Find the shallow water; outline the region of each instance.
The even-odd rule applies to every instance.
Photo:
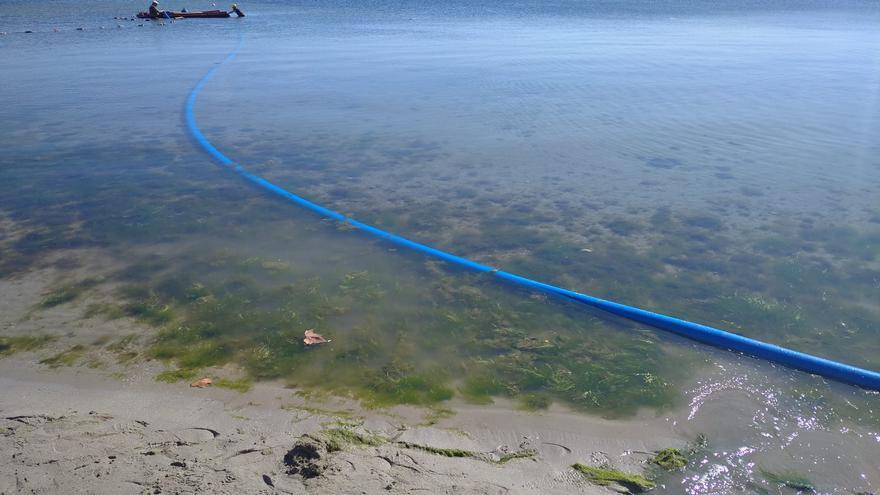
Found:
[[[803,472],[823,491],[867,489],[880,483],[877,466],[852,464],[838,459],[877,453],[877,396],[716,351],[464,274],[345,231],[256,191],[213,165],[188,138],[180,112],[191,86],[243,39],[240,57],[219,72],[199,98],[196,115],[207,137],[232,158],[295,192],[398,234],[540,280],[694,320],[861,366],[880,369],[880,61],[880,9],[870,2],[745,4],[735,9],[710,3],[536,4],[314,3],[255,2],[245,7],[248,18],[157,23],[113,19],[133,14],[131,2],[74,4],[94,14],[86,19],[64,15],[74,3],[12,1],[0,16],[0,84],[6,97],[0,109],[0,220],[5,220],[0,275],[10,276],[37,265],[51,250],[99,246],[132,266],[117,275],[124,312],[163,328],[153,352],[185,368],[240,362],[252,376],[307,382],[333,369],[328,387],[362,394],[377,405],[400,402],[431,404],[455,394],[477,401],[508,394],[536,407],[551,399],[605,415],[630,414],[640,407],[674,408],[688,404],[697,412],[679,420],[686,435],[708,434],[707,460],[669,483],[669,492],[719,493],[752,483],[775,492],[760,470]],[[293,345],[305,327],[315,327],[336,341],[319,353]]]

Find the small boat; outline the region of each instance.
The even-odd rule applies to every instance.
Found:
[[[159,19],[166,18],[228,18],[231,16],[228,12],[220,10],[212,10],[208,11],[179,12],[173,11],[163,11]],[[149,19],[150,17],[149,12],[139,12],[136,17],[143,19]]]

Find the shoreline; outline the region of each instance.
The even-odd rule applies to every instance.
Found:
[[[369,410],[356,401],[333,396],[317,387],[303,391],[279,382],[255,382],[247,392],[216,386],[206,389],[190,388],[190,380],[165,383],[156,380],[169,369],[162,362],[138,357],[123,361],[126,351],[138,355],[157,329],[129,318],[106,319],[87,315],[89,306],[112,300],[113,281],[101,278],[117,269],[97,250],[81,250],[46,259],[41,268],[0,280],[0,330],[5,338],[52,335],[42,348],[0,350],[0,445],[7,462],[0,470],[0,493],[70,493],[105,493],[411,493],[419,491],[458,493],[612,493],[608,488],[591,483],[572,466],[609,467],[621,473],[657,477],[657,493],[671,493],[716,488],[722,492],[744,485],[779,488],[784,475],[802,472],[828,493],[848,493],[868,490],[880,474],[868,459],[841,471],[826,463],[829,459],[868,456],[880,441],[871,426],[872,396],[841,384],[814,382],[791,370],[774,370],[748,358],[730,359],[727,352],[708,351],[700,377],[680,386],[683,402],[669,409],[646,409],[625,419],[607,419],[571,411],[556,402],[541,412],[518,411],[516,402],[496,397],[491,405],[472,405],[455,398],[432,407],[399,406]],[[684,471],[663,474],[648,462],[656,452],[668,448],[689,450],[707,436],[710,447],[695,454]],[[289,472],[285,457],[303,441],[318,447],[320,476],[308,479]],[[67,303],[40,307],[61,283],[87,274],[103,282]],[[202,369],[204,376],[227,379],[234,387],[241,370],[226,366]],[[131,337],[134,344],[117,350],[114,345]],[[626,486],[609,486],[625,494]]]
[[[5,392],[0,400],[1,450],[8,455],[0,474],[0,493],[114,492],[119,493],[250,493],[275,490],[279,493],[407,493],[417,490],[463,493],[608,493],[605,488],[592,485],[570,467],[574,464],[605,465],[630,473],[641,473],[652,452],[668,447],[683,447],[685,443],[663,420],[609,420],[557,411],[536,414],[513,410],[503,406],[455,407],[455,414],[426,426],[417,408],[401,407],[384,412],[359,410],[352,415],[335,415],[326,403],[293,402],[293,391],[272,383],[261,383],[245,394],[216,388],[199,389],[183,384],[162,384],[142,375],[121,381],[84,368],[46,370],[22,356],[0,360],[0,386]],[[285,474],[284,455],[301,439],[336,427],[395,440],[381,445],[348,445],[326,457],[320,476],[311,479]],[[535,454],[502,463],[484,459],[527,449]],[[485,454],[486,458],[452,458],[437,452],[456,450]]]
[[[127,319],[82,318],[84,304],[102,298],[97,293],[76,304],[63,304],[33,313],[34,306],[58,278],[82,270],[96,276],[113,269],[106,265],[98,271],[93,258],[74,271],[46,268],[1,281],[0,323],[6,337],[49,333],[60,337],[45,348],[19,352],[0,360],[0,450],[8,455],[0,474],[0,493],[307,493],[409,493],[420,490],[455,493],[608,493],[606,488],[591,484],[570,466],[578,464],[610,467],[627,473],[642,474],[653,452],[669,447],[683,448],[687,442],[664,417],[648,413],[624,420],[612,420],[571,412],[558,404],[539,414],[515,409],[515,402],[498,399],[491,405],[470,405],[454,399],[437,408],[399,406],[377,410],[366,409],[356,401],[322,394],[300,393],[277,382],[256,382],[246,393],[217,387],[192,388],[187,380],[169,384],[155,380],[165,367],[155,360],[120,364],[99,355],[99,366],[80,356],[77,362],[45,364],[48,357],[75,344],[88,345],[111,336],[148,335],[154,330]],[[310,479],[287,473],[284,457],[299,441],[326,437],[328,431],[354,437],[338,451],[322,454],[320,475]],[[375,445],[359,444],[358,434],[378,440]]]

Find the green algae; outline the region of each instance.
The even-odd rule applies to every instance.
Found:
[[[399,403],[426,405],[441,403],[457,393],[469,401],[488,404],[494,396],[509,396],[540,410],[555,399],[609,416],[630,414],[641,406],[666,407],[674,400],[662,351],[655,345],[629,341],[627,336],[610,338],[600,330],[598,338],[569,337],[573,329],[565,309],[553,303],[537,312],[535,306],[549,303],[545,300],[517,301],[487,289],[487,282],[477,277],[441,274],[431,288],[440,304],[435,315],[428,313],[429,334],[468,336],[459,346],[462,384],[456,388],[449,386],[454,376],[410,365],[405,372],[385,373],[379,357],[390,353],[374,349],[340,349],[332,362],[351,359],[368,372],[331,381],[327,386],[343,394],[353,393],[369,405],[383,407]],[[146,280],[143,273],[121,275],[121,279],[130,281],[121,294],[127,300],[119,307],[124,314],[161,328],[159,338],[152,344],[148,356],[196,369],[231,363],[241,364],[252,379],[285,377],[315,363],[314,355],[327,351],[315,350],[306,355],[293,328],[313,327],[324,334],[333,332],[326,322],[358,310],[359,301],[375,300],[375,295],[389,290],[365,270],[344,272],[336,285],[300,279],[292,267],[287,270],[297,281],[283,288],[261,286],[257,279],[268,277],[275,269],[261,261],[246,261],[231,265],[246,267],[247,276],[222,280],[217,277],[199,277],[198,282],[191,274],[202,269],[179,270],[154,282],[136,284],[134,280]],[[760,325],[793,332],[809,317],[798,307],[757,294],[729,296],[698,306],[718,319],[742,321],[742,315],[760,315]],[[554,327],[562,329],[548,338],[537,337],[522,329]],[[169,263],[154,260],[153,265],[166,273]],[[222,266],[234,256],[228,253],[213,263]],[[588,326],[595,333],[599,325],[587,318]],[[450,350],[450,346],[434,343],[432,348]],[[558,245],[547,242],[543,246],[559,251]],[[244,329],[257,332],[250,339]],[[198,256],[186,260],[204,263]],[[303,378],[317,373],[305,372]]]
[[[138,343],[141,337],[135,334],[131,334],[119,338],[112,342],[107,343],[103,348],[115,356],[116,363],[125,366],[130,364],[139,358],[141,349]]]
[[[803,324],[803,315],[800,309],[763,296],[758,294],[748,294],[742,295],[738,294],[731,296],[723,297],[707,304],[707,308],[718,318],[727,321],[735,321],[743,315],[749,315],[752,322],[760,322],[761,327],[773,328],[777,331],[790,331]]]
[[[87,358],[83,364],[87,367],[91,369],[106,369],[108,366],[108,364],[97,356],[91,356]]]
[[[322,430],[320,434],[326,441],[331,450],[343,450],[347,445],[360,446],[382,446],[391,440],[381,436],[369,433],[359,433],[349,428],[331,428]]]
[[[451,388],[442,384],[443,378],[435,375],[423,374],[414,374],[396,377],[389,377],[386,373],[374,374],[374,378],[368,382],[366,386],[370,393],[369,399],[365,402],[371,407],[382,407],[400,404],[421,405],[425,406],[435,404],[452,398],[454,393]]]
[[[50,308],[72,301],[80,296],[83,291],[81,288],[71,285],[67,285],[55,288],[48,292],[39,303],[39,307],[44,308]]]
[[[218,378],[213,380],[213,385],[217,387],[233,390],[243,393],[247,392],[253,387],[253,381],[248,378],[235,379],[223,378]]]
[[[500,456],[496,462],[498,464],[504,464],[508,462],[513,460],[524,459],[531,459],[535,458],[538,454],[536,450],[532,449],[525,449],[516,451],[504,454],[505,455]]]
[[[437,424],[442,419],[454,416],[455,412],[451,409],[435,405],[429,408],[429,409],[423,418],[423,421],[419,424],[422,426],[431,426]]]
[[[160,329],[144,356],[162,359],[175,366],[200,368],[228,364],[239,364],[250,379],[280,379],[303,387],[319,387],[381,407],[398,403],[436,405],[457,394],[471,402],[486,403],[499,396],[522,400],[558,401],[607,416],[631,415],[640,407],[668,408],[674,401],[675,367],[686,368],[688,363],[671,364],[659,343],[643,345],[637,340],[652,333],[594,318],[591,313],[549,300],[531,301],[529,292],[496,287],[486,278],[462,276],[441,267],[439,275],[404,258],[405,270],[425,275],[420,284],[402,282],[404,290],[425,294],[418,310],[402,311],[393,307],[397,281],[366,263],[352,263],[307,282],[301,264],[262,252],[237,253],[228,250],[166,257],[138,254],[115,280],[130,287],[120,294],[124,304],[96,308],[92,314],[111,319],[128,316]],[[796,225],[784,229],[766,228],[752,238],[736,239],[715,215],[659,208],[650,218],[651,233],[641,219],[601,213],[586,231],[589,250],[550,229],[534,228],[541,222],[563,222],[540,207],[504,201],[472,221],[473,229],[457,229],[440,213],[456,206],[428,200],[422,206],[360,212],[402,232],[424,234],[423,239],[462,254],[486,257],[498,266],[594,294],[670,313],[803,350],[865,363],[877,363],[877,344],[867,338],[879,316],[847,302],[869,294],[877,273],[865,264],[875,258],[876,235],[873,231]],[[30,178],[47,186],[49,209],[31,213],[33,226],[46,225],[2,252],[16,253],[16,264],[36,262],[41,254],[65,246],[125,246],[144,241],[166,243],[205,234],[207,240],[241,241],[259,230],[248,226],[250,215],[272,222],[290,215],[261,207],[267,203],[247,192],[205,187],[202,174],[187,170],[187,191],[198,190],[198,195],[147,197],[127,188],[120,198],[101,187],[100,181],[84,183],[85,196],[53,188],[49,172]],[[401,372],[389,376],[384,371],[400,348],[382,349],[385,337],[406,333],[425,350],[399,358]],[[333,337],[333,345],[307,351],[298,344],[306,327]],[[162,174],[144,167],[135,173],[153,193],[164,190]],[[82,202],[81,196],[106,202],[108,211]],[[229,194],[240,202],[241,209],[226,209]],[[495,200],[482,194],[474,200],[491,207]],[[797,253],[797,258],[780,260],[777,253]],[[435,377],[438,360],[450,366]],[[68,228],[79,217],[89,219],[75,229]],[[118,173],[105,163],[100,174]],[[767,238],[768,251],[754,245]],[[602,233],[613,227],[619,232],[612,237]],[[230,234],[232,224],[243,234]],[[652,240],[640,245],[640,235]]]
[[[340,451],[350,446],[357,447],[375,447],[390,444],[400,448],[417,450],[434,455],[452,458],[471,458],[497,464],[504,464],[515,460],[535,458],[537,451],[532,449],[526,449],[510,452],[497,457],[491,455],[459,448],[444,448],[404,441],[396,441],[390,438],[368,432],[360,432],[352,429],[360,425],[336,422],[337,426],[323,429],[315,436],[326,445],[329,451]]]
[[[634,234],[641,230],[644,227],[640,223],[627,218],[619,217],[603,221],[602,225],[607,228],[612,232],[620,236],[629,236]]]
[[[613,484],[617,484],[622,486],[634,493],[641,493],[652,489],[656,486],[654,482],[640,475],[627,473],[615,469],[594,467],[576,463],[571,467],[579,472],[589,481],[594,484],[601,486],[607,486]]]
[[[111,303],[93,303],[88,305],[84,313],[83,318],[89,318],[100,317],[107,321],[117,320],[126,316],[126,313],[122,307],[117,304]]]
[[[547,409],[551,404],[551,399],[545,395],[537,393],[523,394],[519,399],[520,405],[524,410],[531,411],[538,411]]]
[[[293,377],[292,383],[303,389],[320,380],[325,389],[360,398],[367,407],[385,407],[398,404],[432,406],[452,398],[457,392],[470,401],[489,402],[494,395],[520,398],[533,409],[545,408],[553,400],[562,400],[611,415],[627,415],[650,400],[661,406],[671,403],[672,396],[669,384],[658,378],[662,354],[658,348],[621,337],[571,338],[569,333],[583,325],[541,299],[520,299],[515,294],[498,298],[498,291],[487,292],[488,283],[482,276],[451,276],[433,263],[427,267],[432,274],[440,274],[430,287],[440,303],[436,310],[419,314],[421,328],[414,337],[411,326],[400,324],[413,317],[403,313],[380,314],[372,312],[342,338],[334,338],[333,322],[355,311],[363,312],[374,299],[359,292],[364,287],[369,293],[389,291],[384,281],[374,280],[364,271],[344,273],[338,285],[323,285],[314,278],[295,277],[293,283],[257,284],[252,278],[206,278],[194,283],[186,270],[178,270],[150,285],[130,282],[122,287],[123,307],[129,316],[143,319],[144,312],[131,309],[149,307],[169,316],[151,320],[161,328],[145,354],[183,369],[201,369],[233,363],[242,367],[249,379]],[[457,390],[450,385],[455,377],[442,368],[424,366],[417,357],[435,352],[450,356],[466,365],[461,386]],[[306,327],[335,339],[331,344],[312,349],[301,346],[301,332]],[[531,336],[515,327],[528,328],[545,324],[565,330]],[[250,275],[264,280],[262,263],[248,263]],[[583,369],[557,363],[587,361],[592,363]],[[638,390],[628,392],[620,385],[631,382],[640,385]],[[239,266],[227,252],[220,264]],[[200,258],[185,260],[195,270],[199,270]],[[444,335],[456,335],[457,342],[442,341]],[[416,353],[412,338],[418,338],[422,346]],[[460,308],[451,313],[446,308],[451,303]],[[379,325],[385,334],[380,345]],[[119,274],[124,282],[132,274]],[[616,345],[607,358],[602,354]]]
[[[289,411],[300,411],[317,416],[323,416],[346,419],[351,419],[360,417],[351,410],[329,409],[313,406],[298,404],[281,404],[281,409]]]
[[[129,349],[137,343],[140,338],[141,337],[135,334],[129,334],[131,335],[126,335],[117,339],[111,343],[109,343],[105,346],[107,350],[116,353],[123,352]]]
[[[463,385],[457,389],[459,393],[467,402],[474,404],[491,404],[493,401],[492,397],[503,394],[505,390],[504,384],[500,381],[496,379],[488,373],[479,373],[473,372],[466,377]]]
[[[155,377],[156,381],[167,383],[176,383],[182,381],[195,379],[194,378],[198,375],[199,369],[177,368],[164,370]]]
[[[137,301],[129,303],[123,306],[123,310],[125,315],[152,326],[161,326],[172,321],[174,317],[172,308],[168,305],[163,305],[153,298],[147,300]]]
[[[30,352],[40,349],[57,340],[58,337],[53,335],[25,335],[23,336],[16,336],[4,337],[0,336],[0,357],[4,357],[12,355],[19,352]]]
[[[503,301],[498,310],[461,290],[448,299],[427,284],[416,289],[426,295],[421,311],[404,314],[390,309],[387,319],[348,301],[361,299],[357,286],[344,293],[342,273],[323,276],[317,292],[348,311],[344,318],[311,309],[312,302],[297,294],[284,303],[265,290],[246,290],[219,279],[256,275],[255,285],[288,277],[298,285],[299,262],[279,270],[265,264],[277,255],[258,251],[243,253],[244,262],[231,267],[220,263],[203,269],[189,268],[189,295],[163,286],[155,304],[132,301],[126,313],[161,329],[181,324],[188,329],[161,334],[152,346],[165,346],[162,355],[172,363],[185,362],[198,366],[223,363],[241,364],[253,379],[272,378],[367,399],[381,391],[381,402],[440,400],[448,394],[416,397],[394,390],[399,374],[388,380],[381,371],[395,351],[380,349],[402,329],[388,327],[387,320],[405,320],[414,341],[423,342],[448,364],[448,373],[432,382],[453,389],[473,402],[486,403],[499,396],[512,398],[545,397],[604,415],[628,414],[642,406],[665,407],[674,400],[674,373],[666,369],[663,349],[646,349],[644,362],[636,362],[641,352],[624,341],[643,337],[633,328],[593,321],[589,311],[580,311],[584,325],[562,322],[529,305],[512,304],[493,290],[477,287],[485,301]],[[423,210],[399,205],[401,212],[369,201],[357,181],[321,180],[323,173],[302,178],[297,170],[294,190],[310,191],[322,182],[332,184],[333,198],[364,199],[358,218],[394,227],[390,230],[507,268],[523,267],[528,276],[728,329],[746,335],[864,364],[876,363],[877,312],[850,321],[856,295],[876,294],[876,270],[862,263],[878,245],[859,232],[823,230],[822,226],[778,235],[770,228],[752,239],[770,238],[763,249],[727,230],[715,236],[702,232],[719,225],[717,219],[693,222],[690,212],[660,210],[651,224],[660,234],[643,229],[634,218],[618,225],[613,237],[594,225],[611,224],[618,216],[573,200],[569,216],[594,224],[565,226],[565,231],[583,237],[571,243],[546,235],[561,219],[546,216],[546,208],[499,201],[481,188],[472,203],[473,190],[450,191],[459,201],[429,202]],[[247,232],[278,238],[270,219],[301,216],[271,202],[250,199],[256,194],[201,167],[173,167],[174,181],[169,181],[168,164],[183,163],[190,157],[172,150],[153,152],[147,161],[132,155],[121,168],[117,157],[88,148],[89,161],[76,168],[85,175],[72,188],[58,179],[65,169],[50,162],[70,162],[62,155],[49,156],[47,167],[4,167],[0,196],[18,212],[18,218],[47,228],[0,253],[0,264],[14,270],[40,260],[50,249],[72,246],[116,246],[128,262],[127,247],[147,242],[151,251],[176,240],[195,240],[201,246],[242,244],[238,231],[250,223],[262,225]],[[297,347],[303,329],[312,327],[334,339],[333,345],[304,351]],[[546,350],[519,345],[522,339],[549,329],[568,338]],[[191,306],[211,306],[211,298],[222,301],[228,291],[247,300],[221,317]],[[176,269],[171,258],[141,272],[139,284],[158,287],[157,279]],[[436,362],[421,363],[422,352],[405,356],[405,373],[427,378]],[[353,325],[379,343],[366,350],[347,348]],[[473,234],[457,234],[448,220],[464,210],[479,211],[460,220]],[[778,303],[773,309],[725,299],[740,294]],[[506,328],[520,333],[517,339],[489,335],[479,329]],[[368,264],[346,266],[344,272],[366,272],[379,279],[379,270]],[[660,168],[680,165],[671,158],[647,158],[648,163]],[[188,354],[188,345],[216,339],[220,344]],[[583,339],[594,351],[570,348],[571,342]],[[452,317],[446,325],[431,310],[436,307]],[[352,175],[367,173],[346,157]],[[809,257],[808,252],[832,258],[830,265]],[[249,325],[256,312],[274,313]],[[297,313],[285,321],[275,308]],[[28,198],[27,190],[40,190],[39,201]],[[377,299],[384,306],[394,304],[391,296]],[[675,366],[690,370],[692,363],[676,361]],[[454,276],[451,284],[472,284]],[[316,257],[316,264],[331,264],[326,258]],[[400,167],[417,178],[414,167]],[[347,201],[343,208],[356,208],[356,201]],[[791,255],[784,265],[774,258]],[[857,273],[868,279],[847,279]],[[68,228],[84,218],[82,227]],[[836,263],[855,261],[849,268]]]
[[[358,271],[356,272],[350,272],[345,274],[338,286],[342,293],[361,300],[368,301],[376,301],[384,297],[385,293],[382,289],[380,284],[373,281],[368,271]]]
[[[687,459],[691,460],[708,451],[709,447],[709,438],[703,433],[698,433],[694,440],[688,443],[686,454]]]
[[[680,217],[680,220],[685,227],[694,227],[700,229],[705,229],[713,231],[723,230],[725,226],[723,220],[717,216],[704,213],[696,213],[692,214],[687,214]]]
[[[44,364],[52,368],[58,368],[64,366],[72,366],[78,362],[85,354],[87,350],[83,345],[74,345],[68,349],[45,359],[40,360],[40,364]]]
[[[761,475],[769,482],[781,487],[786,487],[799,492],[811,492],[815,491],[815,486],[809,479],[802,475],[794,472],[772,472],[764,469],[760,469]]]
[[[453,458],[471,458],[494,464],[504,464],[508,462],[520,459],[530,459],[537,456],[537,451],[533,449],[525,449],[506,453],[500,456],[478,452],[457,448],[443,448],[403,441],[398,441],[394,443],[399,447],[416,450],[439,456]]]
[[[395,443],[401,447],[421,451],[440,456],[454,458],[480,458],[481,454],[464,449],[452,448],[442,448],[402,441]]]
[[[689,463],[688,458],[677,449],[673,448],[666,448],[656,453],[650,462],[668,471],[678,470],[684,467]]]
[[[79,298],[89,289],[99,282],[95,279],[85,279],[80,281],[67,283],[54,287],[46,293],[38,304],[38,307],[44,309],[52,308],[63,304],[71,302]]]
[[[652,405],[658,408],[671,403],[672,395],[668,383],[658,378],[654,366],[660,366],[660,361],[652,361],[651,353],[638,353],[638,343],[633,343],[631,352],[619,347],[615,352],[603,353],[608,344],[590,340],[585,342],[567,341],[560,347],[566,349],[548,357],[538,357],[525,353],[511,353],[485,360],[481,364],[493,374],[502,385],[506,395],[522,398],[524,406],[533,409],[546,408],[549,404],[549,394],[583,409],[604,412],[610,415],[623,415],[634,411],[635,404]],[[604,356],[616,356],[616,361],[612,368],[600,363]]]
[[[860,231],[850,226],[834,225],[825,225],[821,226],[812,226],[802,229],[800,233],[805,240],[816,242],[825,252],[837,258],[844,259],[854,259],[869,262],[874,260],[880,255],[876,247],[880,242],[880,230],[871,229]]]

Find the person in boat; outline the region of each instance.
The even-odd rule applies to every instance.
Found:
[[[229,13],[231,14],[234,13],[239,17],[243,17],[246,15],[238,8],[237,4],[232,4],[232,9]]]
[[[158,19],[164,17],[164,13],[159,10],[158,5],[158,0],[152,0],[149,10],[149,17],[152,19]]]

